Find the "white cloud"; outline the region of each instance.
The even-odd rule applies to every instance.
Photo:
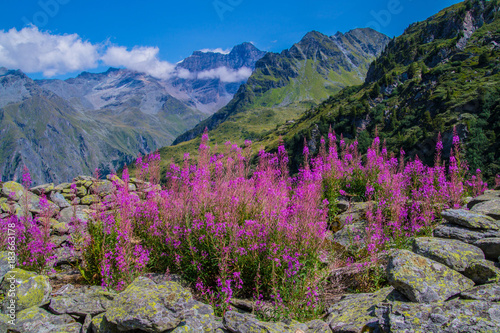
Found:
[[[214,49],[204,49],[200,50],[200,52],[207,53],[212,52],[210,53],[214,53],[229,54],[231,51],[231,49],[227,49],[218,48]]]
[[[104,63],[109,66],[121,67],[122,66],[135,71],[146,73],[157,78],[167,79],[174,74],[175,65],[168,62],[159,60],[158,55],[159,51],[159,47],[135,47],[129,51],[126,47],[118,46],[112,46],[107,49],[105,53],[101,58]]]
[[[44,76],[51,77],[55,75],[84,70],[97,67],[99,58],[98,49],[99,47],[81,39],[77,34],[53,35],[46,32],[40,32],[37,27],[28,27],[18,31],[14,27],[8,31],[0,30],[0,66],[4,66],[11,69],[20,69],[26,73],[42,72]]]
[[[247,67],[243,67],[237,70],[228,69],[227,67],[219,67],[219,68],[203,71],[197,74],[197,79],[219,79],[223,82],[240,82],[245,80],[249,78],[252,74],[252,70]]]

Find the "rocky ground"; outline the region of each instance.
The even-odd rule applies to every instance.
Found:
[[[120,179],[97,180],[90,177],[77,177],[74,182],[76,189],[71,190],[71,184],[49,184],[30,189],[27,202],[22,203],[25,191],[22,185],[13,182],[1,183],[0,209],[4,218],[12,213],[37,215],[41,212],[40,197],[42,191],[50,200],[49,204],[53,211],[51,222],[51,239],[57,246],[56,274],[40,275],[20,269],[10,270],[7,252],[0,252],[0,292],[6,296],[11,285],[16,284],[16,325],[10,325],[8,297],[3,296],[0,318],[0,332],[183,332],[290,332],[294,333],[333,332],[499,332],[500,328],[500,191],[488,191],[483,195],[472,200],[462,209],[447,210],[442,213],[443,223],[437,226],[432,237],[416,238],[412,250],[394,250],[387,255],[386,275],[391,286],[373,293],[344,295],[340,300],[328,308],[324,318],[304,323],[294,321],[270,323],[260,321],[248,311],[248,302],[235,303],[235,310],[226,312],[223,318],[215,317],[213,308],[194,299],[189,289],[174,277],[152,274],[138,278],[120,293],[94,286],[86,286],[77,272],[67,268],[80,259],[78,255],[68,250],[70,223],[74,215],[83,220],[88,219],[96,205],[103,200],[113,202],[114,182]],[[354,216],[354,221],[333,235],[332,241],[345,246],[354,235],[364,235],[363,211],[367,206],[362,203],[351,205],[341,202],[339,208],[345,211],[341,217]],[[154,186],[133,179],[128,190],[141,197]],[[27,205],[29,212],[23,210]]]

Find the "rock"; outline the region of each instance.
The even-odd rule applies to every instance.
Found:
[[[82,197],[86,196],[88,192],[86,187],[84,186],[78,186],[76,189],[76,196],[81,197]]]
[[[132,192],[137,190],[137,186],[134,184],[129,183],[128,188],[129,191]]]
[[[17,333],[16,326],[14,326],[13,321],[15,317],[14,313],[12,316],[13,318],[10,317],[10,315],[0,313],[0,333],[6,333],[15,332]]]
[[[356,245],[362,240],[366,237],[366,233],[367,221],[362,221],[360,222],[356,222],[351,224],[347,224],[339,231],[333,234],[332,240],[337,243],[347,248],[352,245]]]
[[[65,264],[72,265],[81,262],[82,258],[82,256],[81,252],[77,252],[73,250],[67,246],[63,246],[58,248],[57,248],[55,252],[56,258],[54,265],[57,267],[63,265],[67,265]]]
[[[345,296],[337,303],[330,307],[327,311],[328,315],[325,321],[330,327],[333,332],[361,332],[364,327],[370,327],[374,329],[378,326],[378,321],[374,312],[375,304],[389,300],[405,300],[404,296],[400,294],[392,287],[386,287],[374,293],[357,294],[353,294]]]
[[[89,314],[93,316],[105,312],[117,295],[116,293],[110,292],[98,286],[89,286],[91,287],[67,288],[67,291],[52,298],[50,302],[49,309],[56,314],[69,314],[84,317]]]
[[[498,332],[500,325],[500,304],[482,301],[459,300],[455,299],[447,302],[441,302],[430,304],[423,304],[396,302],[391,304],[380,305],[375,311],[379,320],[379,324],[382,332],[400,333],[421,332],[447,332],[451,333],[480,332]]]
[[[77,187],[85,187],[87,189],[94,183],[92,182],[96,180],[87,180],[79,179],[81,180],[76,180],[75,183]]]
[[[8,251],[1,251],[0,254],[0,281],[2,281],[3,277],[10,271],[15,268],[15,260],[11,262],[9,260],[10,256]],[[11,258],[14,259],[15,257]],[[13,253],[15,252],[10,252]]]
[[[497,200],[492,200],[483,202],[478,204],[473,207],[472,207],[471,211],[490,216],[491,217],[497,220],[500,220],[500,199],[495,199]]]
[[[460,297],[464,299],[478,300],[496,302],[500,301],[500,284],[496,283],[488,284],[477,286],[469,290],[465,291],[461,293]]]
[[[72,180],[75,182],[82,181],[93,181],[98,180],[95,177],[91,176],[84,175],[80,175],[76,177]]]
[[[102,180],[104,181],[98,181],[93,184],[89,189],[91,194],[96,194],[102,197],[112,193],[115,189],[115,187],[111,181],[107,180]]]
[[[65,243],[69,240],[69,236],[67,235],[60,235],[62,236],[55,235],[51,235],[50,237],[50,241],[56,248],[61,246],[61,245]]]
[[[488,283],[497,282],[500,280],[500,269],[496,267],[494,263],[490,261],[482,259],[484,260],[478,260],[474,262],[465,270],[463,274],[472,280],[477,284],[484,284]]]
[[[341,199],[337,201],[337,207],[340,211],[342,213],[348,210],[350,205],[348,201],[346,200]]]
[[[81,328],[81,332],[79,333],[86,333],[90,331],[90,329],[92,322],[92,316],[90,315],[86,315],[84,321],[84,322]]]
[[[58,185],[53,189],[56,191],[61,192],[65,190],[69,190],[70,189],[72,184],[70,183],[62,183]]]
[[[77,205],[79,206],[68,207],[61,210],[59,220],[60,222],[69,223],[71,222],[74,216],[76,213],[75,217],[80,220],[80,221],[85,222],[89,220],[89,216],[87,212],[85,211],[89,208],[87,206]]]
[[[62,209],[71,206],[70,204],[61,193],[57,192],[51,192],[50,195],[50,200],[52,201]]]
[[[64,235],[69,233],[70,229],[69,224],[64,222],[60,222],[54,219],[51,219],[51,227],[53,234],[58,235]]]
[[[58,332],[73,333],[80,333],[82,325],[74,320],[71,316],[67,315],[58,316],[54,315],[43,309],[36,307],[31,307],[18,313],[16,327],[18,329],[23,333],[54,333]]]
[[[16,306],[16,311],[20,311],[31,307],[45,304],[49,301],[52,290],[48,277],[43,275],[36,275],[36,273],[28,272],[17,268],[10,271],[5,275],[0,288],[5,295],[11,288],[12,283],[16,285],[16,294],[15,298]],[[3,300],[3,308],[5,312],[9,303],[9,297]]]
[[[481,239],[475,242],[474,244],[483,250],[484,253],[487,259],[496,260],[500,255],[500,237],[496,237],[498,238],[487,238]]]
[[[400,250],[394,252],[389,258],[387,269],[388,280],[391,285],[413,302],[423,303],[427,303],[445,300],[453,296],[474,286],[474,282],[459,273],[437,262],[406,250]]]
[[[451,209],[442,212],[441,214],[444,219],[451,223],[472,229],[481,229],[486,230],[490,229],[495,230],[500,230],[500,223],[488,216],[474,212],[466,210],[460,209]]]
[[[88,195],[81,198],[80,204],[83,205],[90,205],[96,203],[97,203],[100,201],[100,197],[99,196],[94,194],[95,195]]]
[[[37,195],[43,195],[41,194],[49,195],[52,190],[53,192],[54,188],[54,183],[48,183],[50,184],[45,184],[34,187],[29,190]]]
[[[473,230],[463,227],[458,226],[451,224],[443,224],[438,226],[434,229],[433,236],[435,237],[451,239],[456,239],[466,243],[473,244],[477,241],[484,238],[493,237],[500,237],[500,232],[493,230]]]
[[[10,207],[9,202],[8,204],[8,199],[4,197],[0,197],[0,212],[2,212],[9,213],[11,208]]]
[[[168,281],[158,284],[147,278],[143,277],[138,277],[122,292],[116,297],[106,312],[106,319],[111,323],[117,325],[118,329],[123,331],[136,329],[148,332],[161,332],[175,328],[180,324],[183,319],[182,314],[179,310],[179,304],[186,303],[192,298],[192,294],[174,282]]]
[[[116,185],[120,187],[124,187],[125,186],[125,182],[116,175],[115,174],[111,174],[106,176],[107,179]]]
[[[467,204],[467,208],[470,209],[474,207],[476,205],[483,202],[498,199],[500,198],[499,192],[497,191],[485,191],[485,193],[484,194],[470,200]]]
[[[36,214],[40,214],[43,208],[41,204],[41,197],[37,195],[30,192],[28,192],[29,199],[28,203],[29,207],[29,211]],[[48,206],[48,210],[50,211],[50,216],[53,216],[59,212],[60,210],[59,206],[50,201],[47,202]]]
[[[293,321],[289,324],[281,322],[263,322],[258,320],[254,315],[250,314],[244,314],[233,311],[227,311],[224,316],[223,324],[230,332],[237,333],[263,332],[272,333],[296,333],[300,329],[297,322]]]
[[[119,331],[117,327],[113,324],[107,321],[106,317],[104,313],[103,313],[93,317],[90,325],[92,333],[119,333],[122,331]]]
[[[24,186],[18,183],[13,181],[9,181],[2,184],[2,195],[8,198],[11,198],[16,201],[19,201],[24,194],[25,192]]]
[[[462,242],[458,240],[443,239],[430,237],[422,237],[416,239],[413,245],[413,252],[420,255],[438,262],[447,266],[459,272],[463,272],[469,265],[469,264],[475,260],[479,260],[484,259],[484,254],[481,249],[473,245]]]
[[[170,332],[174,333],[189,332],[195,333],[200,332],[213,332],[215,328],[214,318],[214,313],[213,308],[209,305],[191,299],[183,305],[183,311],[182,311],[184,319],[175,329]]]
[[[317,319],[319,320],[313,320],[306,323],[307,329],[306,333],[332,333],[332,331],[327,323],[322,320]]]

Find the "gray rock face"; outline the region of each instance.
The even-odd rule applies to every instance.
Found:
[[[500,285],[497,283],[488,284],[477,286],[471,289],[461,293],[460,297],[464,299],[478,300],[496,302],[500,301]]]
[[[420,304],[396,302],[392,304],[382,305],[376,309],[377,316],[379,320],[380,326],[383,332],[401,333],[420,332],[418,333],[433,332],[462,333],[471,332],[497,332],[500,324],[500,304],[483,301],[451,300],[452,301],[429,304]]]
[[[56,314],[67,314],[81,316],[83,317],[87,315],[94,315],[105,312],[110,305],[117,294],[104,290],[100,287],[94,286],[89,287],[82,287],[77,289],[67,288],[67,291],[52,298],[50,302],[49,309]]]
[[[361,221],[359,222],[355,222],[351,224],[347,224],[339,231],[334,234],[332,238],[333,241],[345,247],[349,247],[351,245],[355,245],[366,236],[366,232],[367,222],[365,221]]]
[[[192,295],[175,282],[166,281],[162,284],[158,284],[147,278],[143,277],[139,277],[114,299],[113,303],[109,306],[106,315],[107,321],[116,325],[118,329],[123,331],[136,329],[154,333],[158,332],[162,332],[176,328],[184,318],[180,306],[192,299]]]
[[[74,217],[82,221],[88,221],[89,217],[87,212],[88,208],[88,206],[81,205],[77,206],[64,208],[60,213],[60,214],[59,222],[70,223]]]
[[[52,192],[50,195],[50,200],[52,201],[62,209],[65,208],[70,207],[70,204],[64,197],[60,192]]]
[[[36,307],[31,307],[18,313],[17,314],[17,319],[16,328],[25,333],[54,333],[58,332],[63,333],[80,333],[82,325],[70,316],[66,314],[59,316],[54,315],[43,309]]]
[[[484,238],[493,237],[500,237],[500,232],[493,230],[473,230],[463,227],[457,226],[453,224],[443,224],[436,227],[433,233],[434,238],[435,237],[452,239],[456,239],[466,243],[473,244],[477,241]]]
[[[500,255],[500,237],[496,237],[498,238],[487,238],[481,239],[475,242],[474,244],[483,250],[484,253],[487,259],[496,260]]]
[[[481,249],[473,245],[456,240],[443,239],[427,237],[422,237],[416,239],[413,245],[413,252],[443,264],[459,272],[463,272],[473,261],[484,259],[484,255]]]
[[[476,205],[472,207],[471,211],[490,216],[491,217],[497,220],[500,220],[500,199],[495,199],[497,200],[492,200],[483,202]]]
[[[362,331],[365,326],[374,329],[378,327],[378,321],[375,315],[374,309],[376,305],[382,302],[398,300],[402,301],[407,299],[403,296],[392,287],[386,287],[375,293],[355,294],[344,296],[342,300],[332,306],[328,310],[328,316],[325,321],[329,325],[333,332],[350,332],[354,333]]]
[[[464,275],[471,279],[477,284],[484,284],[488,283],[497,282],[500,280],[500,270],[492,261],[484,260],[479,260],[471,263],[464,272]]]
[[[48,277],[43,275],[38,275],[35,273],[25,271],[17,268],[5,274],[0,288],[5,295],[9,291],[12,284],[16,285],[16,295],[15,299],[16,303],[16,311],[20,311],[35,306],[44,305],[49,301],[52,290]],[[3,307],[5,313],[9,304],[9,297],[3,300]]]
[[[5,251],[1,251],[0,254],[0,280],[1,282],[6,273],[10,271],[11,269],[11,265],[9,262],[9,252]]]
[[[424,303],[428,303],[445,300],[464,291],[473,287],[474,282],[455,271],[437,262],[406,250],[399,250],[391,255],[387,267],[388,280],[391,285],[413,302]]]
[[[442,212],[441,214],[444,219],[451,223],[465,227],[473,229],[496,230],[500,230],[500,223],[488,216],[474,212],[466,210],[460,209],[451,209]]]
[[[307,325],[301,324],[297,322],[293,321],[291,323],[275,322],[263,322],[258,320],[255,316],[248,314],[244,314],[233,311],[227,311],[223,321],[224,325],[230,332],[237,333],[264,332],[273,333],[294,333],[307,330]]]

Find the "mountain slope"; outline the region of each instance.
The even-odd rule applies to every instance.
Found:
[[[334,36],[330,37],[315,31],[309,33],[298,43],[279,54],[269,53],[256,63],[255,71],[245,84],[241,86],[231,102],[225,107],[191,130],[180,136],[173,142],[176,144],[190,140],[200,135],[206,127],[212,131],[212,137],[217,137],[221,141],[228,139],[257,139],[280,123],[296,117],[315,104],[323,100],[344,87],[363,82],[370,62],[382,51],[389,39],[384,35],[370,29],[357,29],[344,34],[338,33]]]
[[[472,171],[481,168],[486,177],[491,181],[496,173],[500,173],[500,42],[500,26],[498,1],[467,1],[447,8],[423,22],[412,24],[403,35],[392,40],[379,58],[371,65],[364,85],[348,88],[333,96],[316,108],[308,111],[297,121],[269,133],[262,142],[270,149],[275,149],[278,136],[283,136],[296,169],[301,162],[301,153],[305,137],[312,151],[316,150],[321,136],[326,136],[329,126],[349,140],[357,138],[363,152],[377,131],[381,139],[386,139],[388,148],[393,151],[403,148],[410,157],[417,155],[428,163],[432,163],[437,134],[442,132],[445,145],[444,153],[448,154],[451,146],[454,126],[465,143],[466,157]]]

